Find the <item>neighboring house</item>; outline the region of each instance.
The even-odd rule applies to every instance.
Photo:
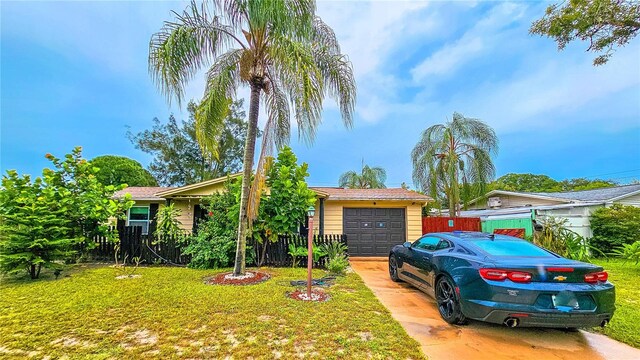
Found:
[[[490,231],[501,226],[497,224],[515,223],[519,219],[529,219],[533,220],[548,216],[552,216],[567,219],[568,228],[587,238],[592,236],[589,219],[593,211],[598,208],[616,203],[640,207],[640,184],[636,184],[590,190],[565,192],[541,193],[518,192],[499,190],[493,190],[484,197],[473,200],[468,206],[469,210],[461,212],[461,216],[474,217],[480,217],[483,222],[483,231]],[[521,220],[521,224],[526,224],[526,220]],[[527,234],[531,231],[527,229]]]
[[[422,207],[432,198],[413,191],[400,188],[382,189],[348,189],[332,187],[310,187],[317,195],[316,210],[314,218],[314,233],[322,235],[329,234],[346,234],[350,256],[387,256],[392,246],[417,239],[422,235],[421,222]],[[206,216],[206,212],[200,205],[200,200],[204,197],[223,190],[227,176],[181,187],[166,188],[160,187],[130,187],[116,193],[114,197],[122,197],[128,192],[136,203],[127,213],[125,225],[143,227],[143,234],[153,233],[155,226],[155,215],[159,207],[172,202],[181,212],[180,220],[184,230],[193,231],[197,226],[198,220]],[[236,177],[241,174],[235,174],[230,177]]]

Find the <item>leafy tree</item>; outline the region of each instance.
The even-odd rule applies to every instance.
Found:
[[[105,185],[120,185],[125,184],[129,186],[158,186],[157,182],[153,176],[136,161],[122,156],[104,155],[93,158],[90,163],[100,170],[95,174],[99,182]]]
[[[462,197],[467,201],[476,195],[484,194],[486,186],[495,176],[495,169],[490,155],[497,153],[498,139],[493,129],[483,122],[477,119],[467,118],[458,113],[454,113],[451,121],[444,124],[433,125],[424,131],[421,138],[412,151],[413,173],[413,179],[417,186],[423,191],[430,194],[434,199],[448,198],[450,216],[455,216],[457,207]],[[476,185],[477,194],[472,194],[472,184]]]
[[[18,176],[17,172],[11,170],[3,177],[0,192],[0,269],[5,272],[26,268],[32,278],[37,278],[42,267],[56,267],[60,261],[69,260],[78,250],[92,245],[91,238],[98,234],[114,236],[108,230],[107,222],[109,218],[122,216],[125,210],[133,204],[128,197],[122,200],[112,200],[113,193],[125,186],[104,185],[98,181],[96,176],[98,169],[81,157],[81,148],[77,147],[62,160],[48,153],[46,157],[54,164],[54,170],[44,169],[43,174],[32,182],[29,176]]]
[[[83,237],[88,240],[99,234],[113,236],[109,231],[109,219],[116,217],[122,217],[133,204],[129,196],[119,200],[111,198],[115,192],[124,188],[124,185],[105,185],[98,181],[97,175],[99,169],[82,157],[82,147],[75,147],[71,154],[65,155],[64,159],[59,159],[49,153],[45,157],[52,162],[54,169],[43,169],[43,177],[48,180],[49,185],[57,189],[66,189],[70,195],[72,203],[67,209],[66,217],[73,223],[73,233],[71,237]],[[87,240],[85,244],[90,247],[94,244]]]
[[[247,132],[247,123],[244,119],[243,100],[232,102],[226,117],[223,128],[219,137],[219,141],[217,157],[206,156],[202,151],[196,139],[196,122],[195,118],[196,104],[192,102],[188,103],[189,119],[179,124],[175,117],[171,115],[167,123],[162,123],[155,117],[152,129],[145,130],[134,135],[130,131],[126,134],[136,148],[154,156],[149,168],[160,183],[166,186],[181,186],[219,177],[240,171],[244,147],[244,142]]]
[[[267,176],[266,183],[270,190],[268,194],[264,191],[260,206],[260,217],[254,223],[254,236],[263,244],[261,257],[258,266],[262,265],[265,259],[267,241],[273,242],[277,241],[279,235],[291,234],[297,231],[306,218],[308,208],[316,203],[316,194],[308,188],[305,178],[309,176],[307,164],[297,165],[297,158],[289,146],[285,146],[279,153],[276,161],[270,164]]]
[[[75,252],[72,247],[83,239],[71,237],[73,223],[65,216],[73,202],[69,200],[70,193],[63,188],[57,189],[50,185],[50,174],[45,176],[45,180],[37,177],[33,183],[28,175],[19,176],[15,171],[9,170],[2,180],[2,191],[0,191],[0,270],[4,273],[25,269],[33,280],[38,278],[42,267],[55,267],[60,265],[55,262],[69,259]]]
[[[563,180],[560,184],[562,191],[576,191],[589,190],[601,188],[613,187],[618,185],[615,181],[609,180],[605,180],[599,179],[589,180],[585,178],[573,178],[575,179]]]
[[[161,206],[158,210],[156,217],[157,224],[156,233],[159,241],[162,241],[166,237],[179,237],[185,234],[182,228],[182,224],[179,219],[182,210],[175,208],[175,203],[170,204],[165,206]]]
[[[489,190],[500,190],[524,192],[551,192],[562,191],[562,187],[560,186],[559,182],[546,175],[540,175],[527,173],[523,174],[510,173],[500,177],[496,180],[488,185]]]
[[[231,99],[236,95],[237,88],[242,85],[250,87],[249,124],[244,150],[243,173],[234,274],[244,274],[247,229],[258,213],[258,205],[264,182],[265,170],[263,165],[274,144],[280,147],[288,141],[290,133],[290,119],[292,110],[301,136],[311,142],[321,121],[323,99],[328,95],[337,100],[345,126],[351,126],[355,102],[355,82],[350,62],[341,52],[333,30],[315,15],[315,0],[256,1],[238,0],[220,0],[209,6],[205,2],[200,7],[194,2],[174,21],[165,23],[161,31],[153,35],[150,44],[149,65],[154,78],[170,100],[174,95],[178,102],[182,101],[186,84],[205,66],[211,64],[208,70],[205,93],[196,111],[196,137],[207,154],[219,154],[219,141]],[[260,101],[266,106],[267,117],[261,155],[253,186],[250,185],[258,123]]]
[[[589,42],[587,51],[601,53],[594,60],[594,65],[600,65],[606,63],[612,55],[615,47],[620,47],[625,45],[638,34],[640,27],[640,2],[631,0],[571,0],[551,5],[547,8],[544,16],[533,23],[530,29],[530,33],[551,37],[556,41],[560,50],[564,49],[568,44],[576,39]]]
[[[632,244],[640,238],[640,208],[621,204],[614,204],[610,207],[604,207],[596,209],[591,215],[590,224],[594,236],[590,240],[590,244],[604,253],[610,253],[614,250],[626,244]]]
[[[354,189],[365,189],[386,188],[384,183],[386,180],[386,171],[381,167],[371,167],[363,164],[363,165],[360,175],[354,171],[348,171],[342,174],[339,179],[339,186]]]

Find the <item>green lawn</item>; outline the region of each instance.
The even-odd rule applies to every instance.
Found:
[[[640,265],[635,265],[632,261],[625,264],[620,260],[612,259],[594,261],[594,263],[604,267],[609,274],[609,280],[616,285],[616,311],[612,320],[608,326],[603,329],[596,328],[596,331],[606,334],[610,337],[640,349]]]
[[[305,269],[265,269],[273,278],[258,285],[241,287],[204,285],[203,278],[217,272],[178,268],[152,267],[139,269],[142,278],[115,280],[118,270],[109,267],[75,269],[70,276],[55,280],[49,275],[44,279],[36,281],[3,278],[0,287],[0,357],[22,358],[29,356],[57,358],[66,355],[70,358],[224,358],[229,355],[236,359],[307,358],[368,358],[416,359],[423,358],[418,345],[389,314],[356,274],[350,274],[328,290],[333,298],[325,303],[306,303],[285,298],[285,292],[293,290],[287,281],[305,278]],[[314,276],[322,276],[324,272],[318,271]]]

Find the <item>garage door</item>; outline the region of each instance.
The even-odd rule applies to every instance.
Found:
[[[405,219],[405,208],[343,208],[343,231],[347,236],[347,240],[350,256],[388,256],[390,249],[395,245],[404,243],[406,238]]]

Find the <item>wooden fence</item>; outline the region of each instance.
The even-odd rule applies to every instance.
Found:
[[[480,218],[466,217],[440,217],[431,216],[422,218],[422,234],[437,232],[450,232],[455,230],[466,231],[481,231],[481,222]]]
[[[184,265],[188,264],[190,260],[190,256],[182,255],[180,242],[171,237],[165,237],[158,239],[154,237],[141,234],[141,227],[127,226],[117,228],[119,241],[113,242],[105,236],[98,236],[93,238],[96,246],[90,253],[94,259],[100,260],[113,261],[115,260],[116,245],[119,245],[118,256],[118,261],[122,262],[126,261],[131,263],[135,257],[139,257],[141,263],[145,264],[162,263],[170,263]]]
[[[266,255],[264,265],[282,267],[293,265],[293,258],[289,253],[289,245],[293,244],[298,247],[302,247],[307,248],[307,236],[295,235],[279,235],[277,242],[266,242]],[[315,246],[320,246],[334,242],[339,242],[347,246],[347,238],[345,234],[330,234],[322,236],[314,235],[314,242]],[[257,244],[252,240],[250,243],[254,252],[255,258],[259,259],[262,255],[263,248],[261,244]],[[324,267],[328,259],[325,257],[314,263],[314,266],[319,266]],[[300,264],[306,264],[307,256],[301,257]]]
[[[117,227],[119,241],[114,243],[110,241],[107,237],[99,236],[93,239],[96,245],[90,252],[95,260],[114,261],[116,244],[120,246],[118,257],[120,262],[125,260],[131,264],[133,257],[140,257],[141,264],[167,263],[172,264],[185,265],[190,262],[190,256],[182,254],[182,244],[174,238],[162,238],[160,242],[154,237],[141,234],[141,227]],[[281,235],[276,242],[266,244],[265,261],[263,265],[272,266],[292,266],[293,259],[289,252],[289,244],[307,247],[307,237],[296,235]],[[346,245],[346,234],[334,235],[314,236],[314,243],[318,246],[335,242],[340,242]],[[257,260],[262,254],[263,246],[252,240],[248,241]],[[321,258],[314,266],[325,266],[327,259]],[[301,257],[301,263],[306,263],[306,257]]]

